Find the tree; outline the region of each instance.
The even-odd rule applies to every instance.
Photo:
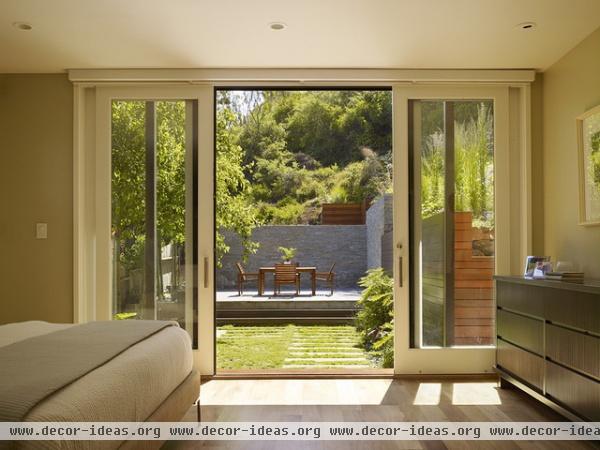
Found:
[[[112,104],[112,178],[111,182],[112,196],[112,234],[117,246],[116,251],[118,260],[126,271],[141,267],[141,259],[143,255],[145,236],[145,143],[144,137],[145,117],[145,102],[123,101],[117,101]]]
[[[225,91],[217,96],[219,110],[227,109],[234,114],[235,119],[229,129],[233,142],[241,147],[243,152],[243,171],[252,188],[248,190],[247,197],[257,205],[259,222],[276,224],[317,223],[322,203],[332,201],[360,201],[374,198],[391,187],[391,91],[267,91]],[[364,148],[372,149],[366,154]]]
[[[146,187],[145,101],[116,101],[112,107],[112,231],[116,246],[117,255],[123,277],[128,275],[129,271],[142,268],[146,233],[145,213],[146,207],[145,191]],[[185,238],[185,101],[161,101],[155,103],[156,113],[156,214],[157,218],[156,229],[158,239],[157,246],[159,250],[169,244],[173,244],[175,261],[179,261]],[[163,295],[161,261],[159,257],[156,279],[159,287],[158,294]],[[174,264],[173,286],[179,285],[179,264]]]
[[[112,107],[112,232],[116,247],[120,277],[128,277],[131,271],[142,269],[146,229],[145,218],[146,161],[145,134],[145,101],[115,101]],[[185,240],[185,193],[192,185],[186,182],[185,163],[186,156],[185,137],[185,101],[158,101],[156,105],[156,228],[158,240],[158,251],[169,244],[173,245],[174,257],[177,262],[182,254]],[[225,228],[236,231],[244,241],[246,252],[251,252],[255,247],[249,240],[252,229],[256,224],[255,210],[249,200],[249,184],[244,172],[248,169],[243,163],[243,150],[236,144],[235,115],[227,108],[220,108],[217,115],[217,148],[216,163],[219,176],[216,183],[217,263],[228,248],[220,231]],[[163,295],[161,261],[158,257],[157,281],[159,288],[158,295]],[[178,286],[178,264],[174,264],[173,287]],[[123,292],[123,295],[135,296],[141,294]],[[126,300],[119,291],[120,301]]]
[[[216,249],[217,263],[220,268],[221,259],[230,249],[225,240],[221,230],[230,230],[236,232],[243,242],[244,258],[257,249],[257,244],[250,241],[253,228],[258,224],[255,209],[250,201],[250,184],[244,173],[247,168],[243,163],[244,155],[241,147],[236,143],[235,128],[235,116],[230,110],[223,108],[217,112],[216,155],[216,167],[217,175],[215,184],[216,214]]]

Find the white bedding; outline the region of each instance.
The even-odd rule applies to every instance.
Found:
[[[180,327],[168,327],[130,348],[104,365],[62,389],[33,408],[26,417],[26,421],[144,421],[187,376],[192,370],[193,361],[189,335]],[[41,335],[72,326],[68,324],[51,324],[44,322],[33,321],[10,324],[0,326],[0,346],[31,337]]]

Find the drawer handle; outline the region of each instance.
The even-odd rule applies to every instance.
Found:
[[[401,255],[399,258],[399,287],[403,288],[403,258]]]

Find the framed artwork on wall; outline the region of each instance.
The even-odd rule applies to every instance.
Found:
[[[600,105],[580,115],[576,120],[578,141],[579,165],[580,215],[580,225],[600,225]]]

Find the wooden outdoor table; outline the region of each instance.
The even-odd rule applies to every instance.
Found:
[[[259,267],[258,284],[258,296],[264,296],[265,276],[266,273],[275,273],[275,266],[271,267]],[[312,295],[316,295],[316,267],[296,267],[296,271],[298,274],[305,273],[310,273],[311,277],[311,281]]]

